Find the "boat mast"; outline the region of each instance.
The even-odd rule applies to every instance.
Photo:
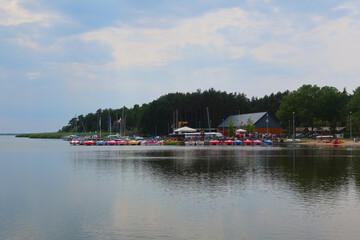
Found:
[[[124,106],[122,109],[122,118],[121,118],[124,122],[124,123],[120,125],[120,135],[122,135],[123,136],[124,135],[124,131],[121,130],[124,129],[124,125],[125,121],[124,116]],[[123,132],[123,135],[121,133]]]
[[[111,135],[111,122],[110,109],[109,112],[109,135]]]
[[[173,122],[172,127],[173,133],[174,135],[176,127],[175,122],[175,111],[173,111]]]
[[[209,131],[210,133],[211,124],[210,126],[209,112],[208,107],[206,107],[207,111],[208,125]]]
[[[100,135],[98,136],[101,136],[101,117],[100,115],[99,125],[100,131]]]
[[[178,108],[176,111],[176,128],[178,128]]]
[[[118,134],[119,130],[119,124],[116,124],[116,134]],[[117,109],[115,113],[116,113],[116,118],[115,118],[117,122],[118,120]]]
[[[77,135],[77,117],[75,113],[75,132]]]

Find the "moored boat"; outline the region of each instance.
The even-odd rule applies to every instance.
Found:
[[[127,145],[138,145],[138,141],[134,140],[129,140],[128,142],[127,140]]]
[[[105,141],[106,145],[117,145],[117,142],[114,140],[108,140],[110,141]]]
[[[209,145],[219,145],[220,143],[220,141],[218,140],[212,140],[208,142],[211,144]]]
[[[253,140],[253,144],[258,145],[260,145],[262,142],[260,140],[256,139],[257,140]]]
[[[80,140],[71,140],[70,143],[72,145],[80,145]]]
[[[240,140],[236,140],[232,142],[234,143],[232,144],[237,145],[241,145],[244,143]]]
[[[233,145],[233,141],[231,140],[224,140],[220,142],[222,143],[220,144],[225,145]]]
[[[97,145],[104,145],[107,143],[105,141],[101,140],[97,141],[94,143]]]
[[[163,142],[163,145],[180,145],[179,141],[171,140],[167,140]]]
[[[120,140],[115,140],[118,146],[119,145],[126,145],[127,142],[125,140],[119,139]]]
[[[247,139],[242,142],[247,145],[251,145],[254,143],[252,142],[254,141]]]
[[[269,145],[273,144],[273,141],[271,140],[263,140],[262,142],[265,144]]]
[[[334,144],[340,144],[345,142],[341,140],[340,140],[335,140],[331,142]]]
[[[87,146],[91,145],[95,145],[95,141],[89,140],[83,142],[84,145],[89,145]]]

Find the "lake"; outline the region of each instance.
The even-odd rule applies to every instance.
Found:
[[[0,239],[225,239],[358,239],[360,235],[358,219],[360,215],[360,148],[325,147],[317,148],[294,145],[280,146],[139,146],[72,146],[63,140],[41,140],[0,136]]]

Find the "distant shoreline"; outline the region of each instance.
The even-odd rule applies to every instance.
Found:
[[[16,137],[30,138],[47,139],[60,139],[70,134],[66,132],[51,132],[49,133],[29,133],[19,134],[15,134]]]

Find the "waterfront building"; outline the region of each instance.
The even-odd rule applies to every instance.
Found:
[[[272,115],[267,112],[260,112],[256,113],[252,113],[244,114],[232,115],[226,118],[223,122],[218,125],[218,131],[223,132],[224,135],[228,135],[228,126],[232,123],[235,129],[240,128],[244,128],[246,124],[250,121],[252,122],[254,126],[253,133],[266,134],[266,133],[273,134],[283,134],[283,129],[280,125],[278,120]]]

